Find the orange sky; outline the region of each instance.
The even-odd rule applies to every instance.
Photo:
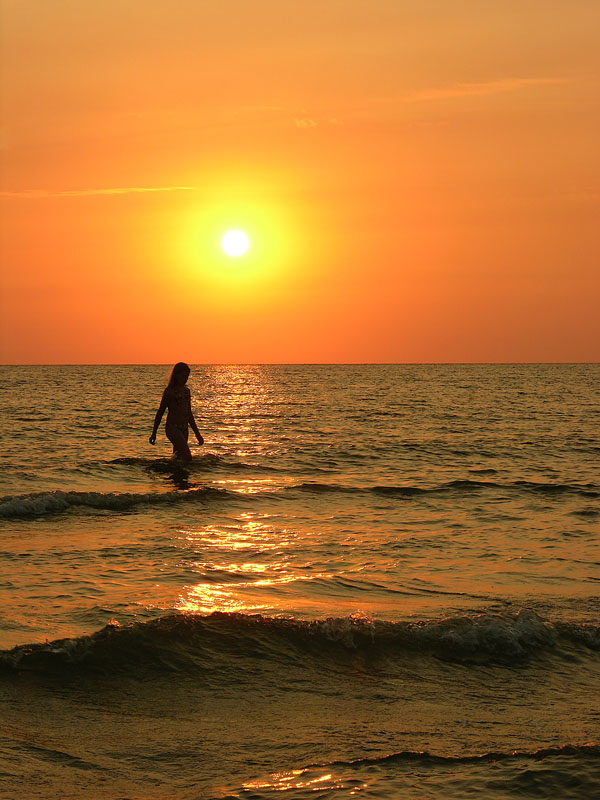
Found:
[[[0,359],[3,363],[325,362],[600,361],[600,79],[600,2],[589,0],[225,0],[193,0],[2,0],[2,251]],[[253,244],[245,256],[233,260],[220,251],[220,237],[230,227],[247,231]]]

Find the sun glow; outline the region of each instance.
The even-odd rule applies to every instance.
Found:
[[[184,207],[179,206],[173,214],[173,237],[166,242],[162,260],[171,260],[178,274],[188,284],[189,311],[194,312],[200,291],[204,310],[219,317],[211,329],[224,348],[229,348],[229,331],[233,332],[244,314],[268,312],[270,320],[279,312],[287,298],[293,296],[296,301],[304,286],[313,288],[312,282],[317,280],[316,269],[309,257],[306,232],[318,228],[310,216],[290,202],[281,184],[282,178],[268,174],[257,175],[246,174],[234,182],[220,175],[218,184],[209,179],[203,197],[189,196]],[[230,315],[232,320],[220,334],[215,333]],[[173,301],[181,303],[180,294]]]
[[[242,256],[249,248],[250,243],[248,237],[243,231],[237,230],[229,230],[223,235],[221,243],[223,251],[228,255],[234,257]]]

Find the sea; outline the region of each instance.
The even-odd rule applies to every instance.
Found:
[[[600,364],[454,365],[195,365],[190,374],[192,408],[206,443],[192,446],[192,464],[176,462],[162,425],[155,448],[148,441],[170,366],[1,366],[0,521],[0,797],[105,800],[423,799],[589,798],[600,797]]]

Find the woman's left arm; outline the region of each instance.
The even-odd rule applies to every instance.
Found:
[[[191,395],[192,394],[188,393],[188,421],[198,441],[199,446],[204,444],[204,440],[198,429],[192,410],[191,405]]]

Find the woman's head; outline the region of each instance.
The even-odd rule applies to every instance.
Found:
[[[179,385],[183,385],[186,383],[190,373],[190,368],[185,362],[178,362],[173,367],[169,381],[169,386]]]

